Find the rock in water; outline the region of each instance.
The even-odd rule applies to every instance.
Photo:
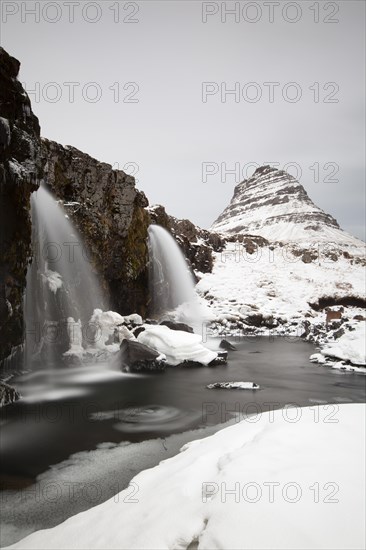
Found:
[[[161,372],[165,370],[166,366],[163,356],[151,348],[135,340],[128,340],[126,339],[121,342],[120,351],[118,355],[122,370],[132,372]]]
[[[250,390],[255,390],[260,389],[259,385],[253,382],[216,382],[218,383],[213,383],[206,386],[209,389],[229,389]]]
[[[208,365],[210,367],[222,365],[226,365],[227,364],[227,360],[228,352],[226,351],[221,351],[223,352],[218,352],[217,357],[211,361]]]
[[[0,407],[2,407],[14,402],[20,399],[20,395],[16,389],[9,385],[3,382],[0,382]]]
[[[237,348],[227,340],[224,339],[220,341],[219,347],[225,350],[236,350]]]
[[[184,368],[202,368],[204,365],[202,363],[195,361],[188,360],[184,360],[183,362],[177,365],[177,367]]]
[[[193,334],[182,331],[169,329],[167,326],[153,326],[145,325],[145,330],[138,335],[138,341],[147,345],[166,356],[167,363],[172,366],[179,366],[185,361],[195,362],[204,365],[209,365],[213,360],[217,358],[217,353],[203,346],[201,336],[197,334]]]

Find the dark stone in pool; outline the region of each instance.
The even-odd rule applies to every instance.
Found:
[[[226,350],[236,350],[237,348],[232,344],[228,341],[224,339],[220,341],[219,347]]]
[[[210,367],[216,366],[219,365],[227,364],[227,352],[225,351],[223,352],[218,352],[218,356],[210,362],[207,366]],[[204,364],[197,361],[191,360],[184,360],[183,362],[177,365],[178,367],[183,368],[201,368],[206,366]]]
[[[162,372],[166,369],[166,364],[164,361],[158,360],[160,354],[153,349],[137,341],[124,339],[121,344],[119,355],[122,370],[130,372]]]
[[[188,360],[184,360],[183,362],[177,365],[178,367],[183,368],[202,368],[204,365],[201,363],[197,361]]]
[[[138,361],[126,369],[124,369],[129,371],[127,372],[140,373],[144,373],[148,372],[157,373],[163,373],[166,368],[166,363],[163,361],[150,361],[152,362],[144,361]]]
[[[227,363],[227,351],[223,351],[225,352],[218,352],[218,356],[214,359],[208,364],[209,367],[221,365],[226,365]]]

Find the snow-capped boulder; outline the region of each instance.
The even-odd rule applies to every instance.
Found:
[[[154,349],[158,352],[166,355],[167,363],[173,366],[179,365],[186,361],[193,361],[203,365],[207,365],[217,358],[218,354],[203,346],[201,336],[197,334],[193,334],[183,331],[169,329],[167,326],[158,325],[158,326],[145,325],[145,331],[141,332],[137,337],[138,341]]]
[[[138,314],[134,313],[127,316],[124,316],[124,322],[129,325],[139,326],[143,324],[143,322],[142,317]]]

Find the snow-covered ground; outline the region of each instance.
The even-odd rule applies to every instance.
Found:
[[[138,474],[128,488],[103,504],[72,517],[54,528],[34,533],[10,548],[35,549],[101,548],[178,549],[194,548],[211,549],[362,549],[365,544],[365,449],[364,444],[365,422],[365,406],[359,403],[337,406],[316,406],[307,408],[278,410],[247,418],[204,439],[185,445],[180,454]]]
[[[322,354],[326,356],[333,357],[343,360],[347,360],[356,365],[366,365],[366,323],[363,321],[356,326],[353,331],[348,332],[343,335],[336,341],[325,346],[322,350]]]
[[[343,307],[335,306],[329,309],[340,312],[340,319],[327,323],[325,310],[316,311],[310,304],[318,304],[322,298],[327,297],[342,301],[346,296],[361,299],[365,299],[366,273],[362,263],[351,262],[346,258],[341,256],[335,261],[321,255],[317,259],[305,264],[293,246],[271,246],[259,247],[255,253],[249,255],[240,243],[229,243],[226,249],[221,253],[216,254],[213,273],[202,275],[196,289],[207,302],[215,318],[213,322],[203,327],[203,332],[209,335],[233,336],[239,338],[249,333],[284,336],[292,338],[305,337],[319,346],[319,353],[313,355],[311,360],[331,367],[360,372],[366,372],[363,367],[366,363],[365,338],[365,309],[358,307]]]
[[[321,258],[310,263],[304,263],[299,256],[294,255],[291,246],[270,246],[259,248],[252,254],[246,253],[244,247],[238,243],[229,243],[224,252],[215,254],[215,261],[212,273],[204,274],[196,287],[198,292],[206,298],[219,319],[238,320],[247,316],[260,313],[266,318],[273,317],[284,324],[295,322],[306,317],[315,318],[317,314],[308,303],[317,303],[319,298],[326,297],[341,298],[345,296],[364,297],[366,281],[364,266],[352,264],[346,259],[341,257],[335,262],[328,258]]]
[[[312,362],[343,370],[351,370],[360,373],[366,374],[366,342],[366,321],[346,323],[344,333],[337,339],[331,339],[331,332],[323,344],[320,348],[320,353],[313,354],[310,358]]]
[[[342,301],[345,297],[353,297],[361,300],[365,298],[366,278],[365,269],[362,264],[352,261],[341,255],[334,261],[319,250],[317,257],[308,263],[303,262],[296,246],[275,244],[258,248],[250,255],[240,243],[229,243],[224,251],[216,254],[212,273],[200,274],[200,280],[196,288],[213,313],[216,323],[207,324],[203,329],[209,334],[220,334],[224,337],[230,335],[240,337],[242,333],[264,334],[295,337],[301,337],[312,330],[312,326],[322,326],[325,330],[326,312],[313,309],[310,304],[316,304],[324,297]],[[356,316],[364,316],[365,312],[362,308],[346,307],[341,318],[351,320]],[[260,319],[255,327],[256,319]]]

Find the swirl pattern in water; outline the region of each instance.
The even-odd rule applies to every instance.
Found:
[[[200,413],[196,411],[182,410],[172,406],[149,405],[147,406],[133,406],[114,410],[97,412],[91,415],[92,420],[106,421],[115,420],[114,429],[126,433],[152,431],[162,431],[171,432],[171,430],[187,424],[187,422],[194,421],[200,417]]]

